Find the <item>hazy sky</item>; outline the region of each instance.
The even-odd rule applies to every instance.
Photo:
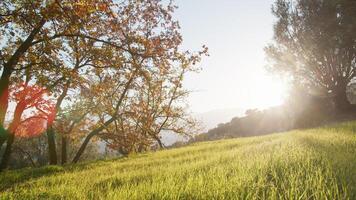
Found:
[[[186,76],[185,85],[188,89],[195,91],[190,96],[189,101],[192,111],[197,112],[204,112],[217,109],[234,108],[263,108],[280,104],[283,98],[282,94],[286,87],[275,77],[273,77],[265,71],[266,60],[263,48],[272,38],[273,32],[273,23],[274,19],[271,13],[272,0],[176,0],[176,3],[179,7],[174,16],[180,21],[184,41],[182,46],[186,49],[198,50],[204,44],[209,47],[210,57],[204,58],[201,64],[203,68],[202,73]]]

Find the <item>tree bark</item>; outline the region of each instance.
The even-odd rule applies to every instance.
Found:
[[[55,138],[55,134],[54,130],[52,126],[50,126],[47,130],[48,146],[49,157],[49,161],[50,165],[56,165],[57,163],[57,158],[56,147]]]
[[[156,140],[158,143],[161,149],[164,149],[165,147],[160,139],[156,139]]]
[[[1,128],[0,150],[7,139],[6,130],[4,126],[4,124],[6,113],[8,108],[9,88],[9,82],[12,71],[8,67],[4,67],[4,69],[2,75],[0,79],[0,130]],[[3,131],[4,129],[4,133]]]
[[[85,149],[90,141],[92,137],[99,133],[98,131],[94,131],[92,132],[86,137],[78,151],[72,161],[72,163],[77,163],[84,152]]]
[[[4,69],[0,79],[0,125],[3,128],[5,117],[7,111],[8,105],[8,97],[9,93],[8,92],[9,86],[9,82],[12,71],[10,68],[6,67],[4,67]]]
[[[7,135],[7,139],[5,151],[2,158],[0,166],[0,171],[7,168],[9,166],[8,165],[12,151],[12,145],[14,141],[15,137],[15,132],[17,128],[21,121],[21,117],[26,107],[26,104],[23,102],[19,102],[16,106],[15,108],[13,121],[11,123],[7,131],[6,130],[4,131]],[[8,135],[7,133],[8,130]]]
[[[115,121],[116,117],[112,117],[112,118],[105,122],[103,125],[89,133],[85,139],[84,140],[82,144],[72,161],[72,163],[77,163],[79,160],[84,151],[91,139],[93,137],[101,132],[105,127],[109,125],[114,121]]]
[[[335,107],[338,112],[345,112],[350,110],[352,106],[350,102],[347,97],[346,89],[347,85],[345,84],[340,84],[339,86],[335,88],[334,93],[333,102],[334,100]]]
[[[58,164],[57,152],[56,145],[55,136],[55,132],[51,124],[48,128],[47,132],[48,140],[49,160],[51,165],[55,165]],[[57,100],[56,106],[56,110],[57,112],[61,111],[61,104],[66,96],[67,94],[70,82],[71,81],[67,80],[62,93]],[[63,162],[63,137],[62,138],[62,147],[61,164],[65,164]],[[64,162],[66,162],[66,158],[65,160]]]
[[[6,141],[6,137],[1,137],[0,140],[0,148],[1,150],[2,146]]]
[[[4,154],[3,154],[0,166],[0,172],[8,167],[8,165],[12,151],[12,146],[14,142],[15,137],[14,134],[10,134],[7,139],[6,145],[7,143],[6,148]]]
[[[112,117],[108,120],[101,126],[95,129],[91,132],[88,135],[84,140],[82,144],[74,158],[73,157],[72,163],[77,163],[91,139],[93,137],[98,134],[105,128],[117,119],[117,116],[119,108],[123,101],[125,96],[129,89],[135,77],[139,70],[139,68],[135,68],[137,69],[135,70],[126,84],[124,89],[117,103],[115,108],[115,112]]]
[[[161,149],[164,149],[165,147],[160,138],[159,137],[159,136],[152,134],[151,136],[156,140],[158,144]]]
[[[0,127],[0,148],[1,150],[2,146],[6,141],[8,136],[8,132],[4,127]]]
[[[37,34],[39,33],[41,29],[44,25],[46,21],[45,20],[41,20],[38,25],[34,28],[23,43],[17,48],[15,52],[10,58],[4,65],[4,70],[0,79],[0,96],[8,89],[9,81],[9,79],[11,75],[21,56],[32,46],[32,42]],[[1,120],[1,115],[0,118]]]
[[[32,42],[37,34],[39,33],[41,29],[44,25],[46,21],[42,19],[39,23],[31,32],[22,44],[18,47],[14,53],[9,59],[3,66],[3,70],[2,74],[0,78],[0,127],[4,128],[4,122],[8,106],[8,96],[10,80],[11,75],[21,56],[32,46]],[[0,142],[0,147],[1,149],[2,145]]]
[[[62,135],[61,148],[61,163],[62,165],[66,164],[67,160],[67,137],[64,135]]]

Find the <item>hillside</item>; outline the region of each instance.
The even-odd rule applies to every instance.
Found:
[[[264,136],[197,143],[186,147],[132,156],[122,159],[89,163],[63,167],[48,167],[36,169],[28,169],[6,172],[0,175],[0,199],[166,199],[356,199],[356,121],[314,129],[298,130]]]

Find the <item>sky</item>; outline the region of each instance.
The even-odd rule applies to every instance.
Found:
[[[188,74],[184,82],[184,86],[192,92],[188,100],[191,111],[198,113],[207,112],[213,110],[235,108],[245,109],[252,108],[259,108],[261,109],[281,104],[283,100],[284,94],[287,88],[279,78],[267,72],[265,68],[267,61],[263,48],[272,41],[273,33],[273,23],[275,19],[271,13],[271,6],[274,0],[176,0],[177,9],[174,16],[180,22],[183,39],[182,49],[199,50],[204,43],[209,49],[210,57],[204,57],[201,63],[202,71],[198,74]]]

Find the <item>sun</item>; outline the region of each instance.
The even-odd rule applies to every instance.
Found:
[[[257,108],[262,109],[283,104],[286,97],[286,95],[288,88],[288,84],[284,81],[265,74],[259,78],[259,81],[254,86],[254,94],[253,101]]]

